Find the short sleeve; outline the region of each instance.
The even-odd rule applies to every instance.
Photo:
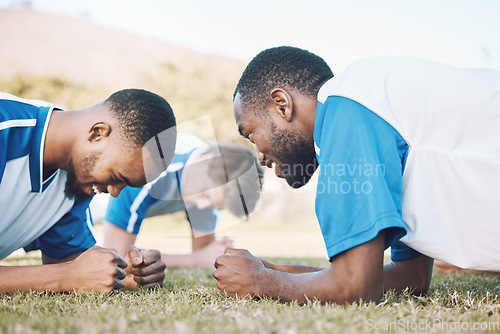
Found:
[[[392,242],[391,249],[391,260],[394,261],[403,261],[411,259],[416,257],[422,255],[422,254],[406,245],[400,241],[399,240]]]
[[[61,259],[73,254],[85,251],[95,245],[96,242],[93,233],[93,228],[90,214],[89,205],[91,198],[75,202],[71,210],[64,215],[59,221],[37,239],[24,248],[27,251],[40,249],[42,253],[52,258]]]
[[[386,248],[406,234],[406,226],[402,219],[401,211],[402,199],[402,176],[407,148],[407,144],[395,129],[378,116],[355,101],[341,97],[329,97],[324,104],[318,103],[316,126],[314,136],[318,161],[320,165],[316,199],[316,213],[330,258],[342,252],[372,240],[381,230],[386,230]]]

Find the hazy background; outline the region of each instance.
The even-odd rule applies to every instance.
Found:
[[[128,0],[35,0],[22,2],[31,4],[33,9],[80,17],[85,17],[102,25],[166,41],[205,53],[215,53],[247,62],[258,52],[265,48],[287,44],[300,46],[322,55],[337,73],[356,59],[381,54],[407,54],[443,61],[460,66],[500,66],[500,45],[498,34],[500,27],[500,2],[495,0],[358,0],[344,1],[334,0],[284,1],[280,0],[270,1],[259,0],[247,1],[217,0],[210,1],[196,0],[177,1],[161,0],[132,1]],[[1,0],[0,5],[7,6],[14,2],[10,0]]]
[[[292,45],[307,49],[323,57],[337,74],[357,59],[379,55],[412,55],[444,62],[458,66],[500,68],[500,0],[438,0],[270,1],[191,0],[181,1],[155,0],[132,1],[128,0],[44,0],[22,1],[0,0],[0,89],[22,97],[48,100],[68,109],[84,108],[103,100],[116,90],[133,87],[151,90],[165,97],[172,105],[180,123],[209,114],[217,140],[236,141],[248,145],[238,136],[232,115],[232,94],[241,72],[254,55],[266,48],[281,45]],[[225,233],[235,238],[236,246],[257,248],[256,254],[302,255],[324,256],[324,248],[314,214],[314,181],[303,189],[293,191],[271,174],[266,176],[262,207],[252,218],[250,223]],[[151,233],[158,235],[156,229],[162,229],[160,241],[146,240],[161,249],[168,232],[169,244],[182,252],[186,249],[186,230],[177,230],[175,226],[156,221],[150,224]]]

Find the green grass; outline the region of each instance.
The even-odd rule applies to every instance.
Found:
[[[407,292],[398,294],[387,292],[379,303],[341,306],[337,305],[321,305],[315,300],[304,306],[293,303],[282,303],[271,300],[239,300],[222,297],[217,290],[210,270],[194,269],[168,270],[164,287],[153,290],[141,289],[134,291],[123,290],[114,295],[83,294],[19,293],[0,296],[0,333],[222,333],[359,333],[374,332],[395,333],[423,329],[419,332],[471,332],[474,326],[490,327],[490,332],[500,332],[500,307],[499,303],[500,279],[497,275],[435,274],[429,294],[424,297],[410,296]],[[326,262],[321,259],[271,259],[277,262],[282,262],[325,266]],[[37,258],[10,258],[0,263],[6,265],[39,263]]]

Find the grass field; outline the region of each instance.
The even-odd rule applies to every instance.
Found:
[[[82,294],[20,293],[0,296],[0,333],[232,333],[381,333],[422,332],[437,333],[500,332],[500,277],[493,275],[474,275],[458,274],[450,275],[434,274],[429,295],[415,298],[407,293],[396,294],[388,291],[378,303],[342,306],[336,305],[321,305],[315,300],[304,306],[293,303],[282,303],[270,300],[239,300],[222,297],[216,288],[211,270],[195,269],[168,270],[164,287],[154,290],[141,289],[133,292],[124,290],[112,295]],[[285,233],[278,234],[279,228],[268,226],[265,232],[275,238],[281,237],[293,241],[295,233],[306,237],[302,249],[307,254],[314,255],[316,251],[309,249],[318,246],[318,254],[322,249],[323,245],[317,245],[317,239],[310,237],[298,226],[287,228]],[[275,262],[305,264],[323,267],[329,265],[325,258],[312,256],[299,259],[293,254],[294,258],[272,258]],[[248,226],[241,224],[236,229],[223,231],[235,238],[236,243],[250,248],[264,242],[263,238],[254,245],[241,236],[248,234]],[[16,254],[1,261],[0,265],[20,265],[41,263],[36,254],[27,256]],[[153,234],[160,235],[163,240],[183,240],[180,225],[178,232],[172,232],[177,239],[154,231],[157,227],[153,221],[139,242],[146,243],[153,242]],[[256,238],[258,230],[255,225],[253,229]]]

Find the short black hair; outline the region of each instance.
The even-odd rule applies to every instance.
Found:
[[[146,142],[162,132],[176,126],[176,122],[174,114],[170,105],[164,98],[154,93],[140,89],[125,89],[114,93],[107,99],[104,102],[116,119],[118,130],[125,140],[125,143],[132,147],[140,147],[144,146]]]
[[[234,93],[233,100],[239,92],[241,101],[244,106],[252,105],[261,106],[269,100],[270,91],[274,88],[278,87],[286,89],[293,89],[305,95],[310,96],[315,98],[321,86],[329,79],[333,77],[333,73],[325,61],[320,57],[308,51],[296,47],[286,46],[279,46],[262,51],[248,64],[241,77]]]

